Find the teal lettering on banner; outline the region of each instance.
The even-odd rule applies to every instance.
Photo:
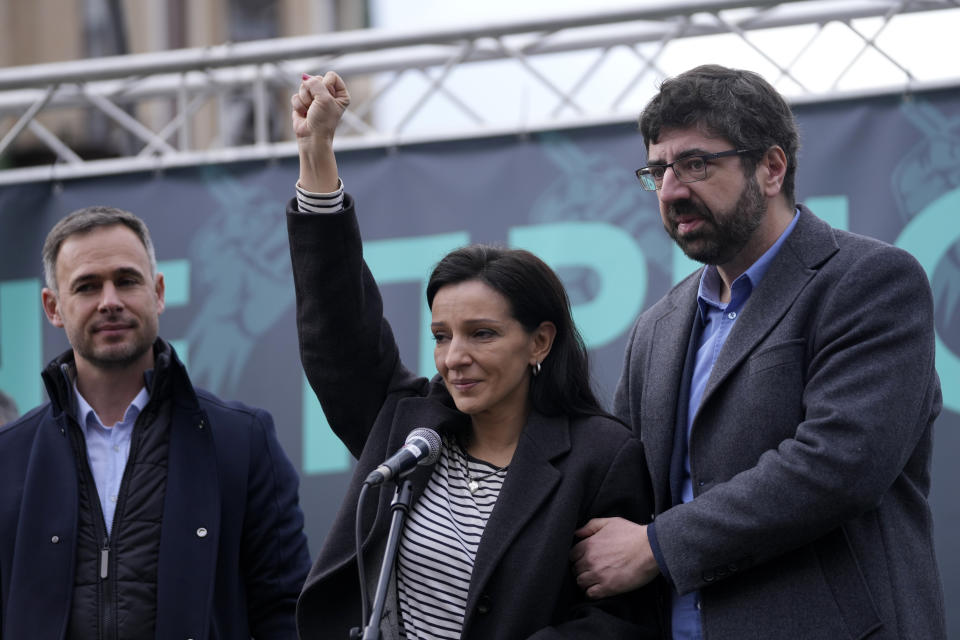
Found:
[[[332,431],[319,403],[305,376],[302,377],[302,447],[303,451],[302,464],[302,474],[335,473],[347,471],[350,467],[351,455]]]
[[[421,301],[426,281],[433,267],[446,253],[469,242],[469,234],[465,232],[406,238],[398,238],[365,242],[364,247],[364,256],[373,276],[381,287],[392,283],[409,282],[417,283]],[[335,473],[348,471],[352,457],[333,432],[312,389],[304,377],[302,411],[303,456],[302,472],[306,474]],[[427,309],[425,303],[421,305],[417,324],[420,328],[419,374],[430,376],[435,372],[432,337],[426,315]]]
[[[388,239],[364,243],[364,255],[370,270],[381,287],[388,284],[404,282],[418,282],[418,294],[423,302],[419,305],[420,313],[417,324],[420,328],[418,374],[430,377],[436,373],[433,353],[433,339],[427,314],[428,310],[423,296],[430,273],[437,262],[454,249],[469,243],[470,239],[468,232],[455,232],[451,233],[407,238]]]
[[[614,340],[631,326],[644,301],[647,285],[647,269],[642,250],[625,230],[606,222],[564,222],[512,228],[509,234],[510,245],[533,252],[555,269],[567,266],[581,266],[590,268],[599,276],[600,288],[592,300],[572,307],[573,316],[588,348],[600,347]]]
[[[0,282],[0,388],[14,399],[20,412],[24,413],[42,402],[41,366],[43,362],[41,336],[43,318],[40,293],[40,280],[35,278]]]
[[[672,284],[676,284],[704,265],[686,256],[680,247],[673,243],[672,252],[673,259],[672,270]]]
[[[960,188],[945,194],[928,205],[913,218],[902,230],[896,242],[897,246],[910,252],[920,262],[931,282],[938,265],[952,245],[960,240],[960,218],[957,214],[960,209]],[[937,333],[936,339],[936,365],[942,384],[943,406],[955,412],[960,412],[960,363],[960,357],[951,351]]]
[[[847,196],[820,196],[807,199],[805,203],[815,215],[837,229],[845,230],[849,230],[849,205]]]
[[[158,261],[158,271],[163,274],[165,286],[165,308],[173,308],[188,306],[190,299],[190,261],[186,259],[177,259],[175,260]],[[169,339],[171,344],[185,367],[189,368],[189,342],[184,339]]]

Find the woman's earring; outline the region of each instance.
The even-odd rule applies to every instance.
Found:
[[[532,376],[537,377],[540,373],[542,369],[541,364],[542,363],[538,362],[534,365],[532,365]]]

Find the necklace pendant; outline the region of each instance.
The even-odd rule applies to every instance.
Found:
[[[468,488],[471,494],[474,494],[479,488],[479,482],[471,478],[468,483]]]

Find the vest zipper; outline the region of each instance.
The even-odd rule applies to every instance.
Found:
[[[101,599],[101,612],[103,627],[102,640],[118,640],[117,618],[119,613],[116,609],[115,598],[116,592],[115,577],[111,571],[111,563],[110,544],[117,534],[118,526],[124,515],[128,486],[130,481],[131,469],[139,451],[142,433],[144,417],[150,405],[149,401],[137,418],[134,424],[128,456],[118,493],[118,499],[114,512],[114,516],[109,535],[104,537],[104,544],[100,552],[100,572],[103,595]],[[106,525],[101,506],[100,520],[105,531]],[[116,557],[111,560],[116,564]]]
[[[88,502],[96,513],[92,515],[94,533],[103,540],[103,545],[99,548],[98,597],[97,605],[99,610],[98,626],[100,631],[99,636],[101,640],[116,640],[116,631],[110,627],[115,623],[112,608],[113,593],[110,568],[110,540],[103,512],[103,508],[90,465],[85,439],[80,428],[75,419],[71,418],[75,428],[71,430],[72,438],[77,449],[81,468],[84,476]]]
[[[74,425],[73,436],[74,445],[79,448],[79,457],[82,461],[82,467],[88,489],[94,499],[88,494],[88,500],[97,512],[93,520],[95,532],[104,541],[99,551],[99,578],[98,595],[100,640],[117,640],[117,614],[115,601],[116,591],[114,574],[111,570],[111,562],[116,563],[116,558],[111,556],[111,542],[117,530],[117,524],[123,515],[132,461],[136,459],[142,438],[143,424],[147,423],[145,417],[154,404],[149,401],[134,422],[130,449],[118,493],[118,502],[115,509],[113,523],[108,532],[103,512],[103,508],[90,465],[85,439],[75,417],[69,416]]]
[[[110,543],[109,538],[105,536],[103,546],[100,551],[100,598],[101,630],[100,639],[105,640],[112,640],[116,639],[113,599],[115,589],[109,568],[110,558]]]
[[[105,539],[100,555],[100,579],[107,579],[109,574],[109,540]]]

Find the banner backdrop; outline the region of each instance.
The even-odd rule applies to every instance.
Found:
[[[283,445],[302,473],[301,499],[314,555],[321,544],[348,482],[352,460],[331,433],[299,367],[293,290],[283,210],[298,174],[294,158],[273,161],[0,188],[0,388],[15,397],[22,412],[45,400],[39,375],[42,365],[68,346],[63,332],[46,324],[40,306],[42,238],[66,212],[97,203],[137,212],[150,226],[167,284],[167,306],[159,327],[185,360],[195,383],[223,396],[264,407],[274,414]],[[697,266],[676,250],[661,226],[655,194],[642,191],[632,172],[646,160],[634,123],[585,129],[342,153],[339,158],[344,185],[357,199],[368,264],[380,283],[405,363],[425,374],[435,374],[423,283],[431,267],[446,251],[468,242],[491,242],[532,249],[558,270],[569,289],[577,321],[591,351],[593,375],[605,401],[609,402],[619,373],[626,332],[637,315]],[[938,555],[946,593],[951,636],[960,637],[960,502],[954,496],[960,481],[960,230],[960,89],[797,106],[803,144],[798,175],[798,198],[831,224],[893,243],[913,253],[925,267],[936,297],[937,361],[943,387],[944,411],[936,426],[932,494]]]

